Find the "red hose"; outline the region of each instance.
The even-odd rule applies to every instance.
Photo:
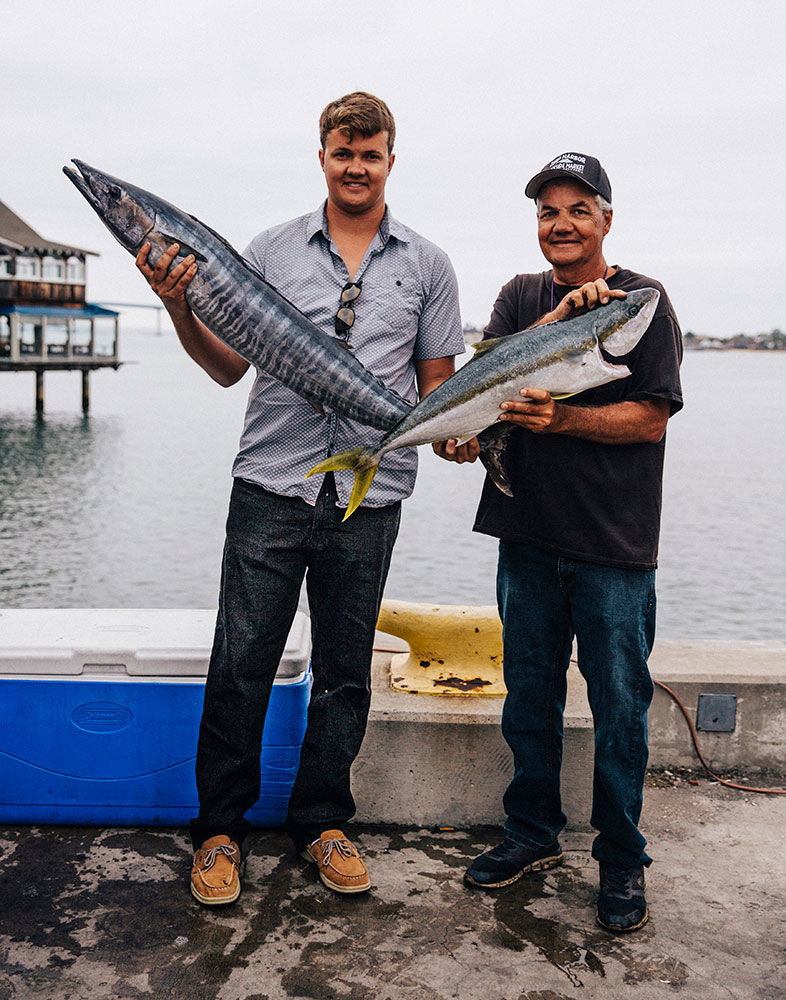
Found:
[[[689,727],[694,747],[699,760],[707,773],[716,781],[722,785],[734,789],[765,794],[786,794],[786,789],[760,788],[730,782],[721,778],[713,772],[705,760],[701,752],[695,727],[684,705],[674,691],[660,681],[655,680],[654,683],[672,697],[680,709]]]

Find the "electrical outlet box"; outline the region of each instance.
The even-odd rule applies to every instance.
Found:
[[[733,732],[736,726],[736,715],[737,697],[733,694],[705,694],[698,695],[696,719],[696,730],[711,732]]]

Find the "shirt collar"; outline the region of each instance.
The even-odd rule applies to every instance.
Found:
[[[392,216],[387,205],[378,231],[383,247],[391,237],[403,243],[410,242],[409,231]],[[326,200],[322,205],[308,216],[306,220],[306,233],[307,241],[311,241],[318,233],[322,233],[325,239],[330,240],[326,209]]]

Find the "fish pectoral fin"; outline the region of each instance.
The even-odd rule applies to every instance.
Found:
[[[574,391],[572,392],[558,393],[550,393],[552,399],[557,401],[562,400],[578,394]]]
[[[507,338],[490,338],[471,345],[475,353],[474,357],[477,357],[483,354],[502,341]]]
[[[161,232],[162,238],[170,245],[177,243],[179,247],[178,257],[184,257],[192,254],[197,261],[205,262],[207,258],[197,250],[185,243],[180,239],[174,236]]]
[[[379,465],[379,459],[373,453],[362,447],[358,447],[327,458],[315,466],[306,474],[306,478],[315,474],[343,470],[349,470],[354,473],[355,479],[349,503],[343,520],[346,521],[362,502],[374,478]]]

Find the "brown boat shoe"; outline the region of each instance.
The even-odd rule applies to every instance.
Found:
[[[317,865],[322,882],[331,889],[340,893],[358,893],[371,889],[368,871],[356,848],[345,836],[341,830],[326,830],[300,853],[305,860]]]
[[[225,835],[217,835],[206,840],[200,849],[196,851],[191,872],[191,893],[201,904],[212,906],[229,904],[238,899],[240,892],[240,879],[239,875],[240,855],[238,845]]]

